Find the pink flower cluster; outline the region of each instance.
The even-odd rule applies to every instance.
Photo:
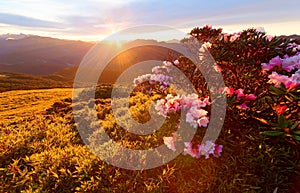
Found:
[[[237,40],[238,40],[242,32],[236,32],[238,33],[228,34],[224,34],[223,38],[224,40],[225,41],[230,40],[228,41],[233,42]]]
[[[262,70],[266,72],[267,71],[272,71],[275,67],[282,68],[282,69],[288,71],[286,72],[290,72],[295,69],[299,69],[300,67],[300,52],[295,55],[290,57],[287,55],[282,59],[278,56],[275,57],[270,60],[269,63],[262,63]]]
[[[195,149],[193,146],[192,142],[184,142],[185,147],[183,153],[183,155],[189,155],[193,157],[198,159],[201,156],[205,156],[205,159],[208,159],[210,155],[213,155],[215,157],[220,157],[223,147],[224,146],[216,144],[209,140],[202,144],[197,144]]]
[[[198,95],[197,94],[181,95],[174,96],[170,94],[169,93],[165,99],[158,100],[156,104],[155,103],[155,108],[158,112],[159,115],[166,116],[170,113],[175,113],[180,111],[181,110],[185,110],[187,111],[186,118],[186,122],[190,124],[191,126],[195,128],[203,126],[203,127],[207,127],[209,120],[207,116],[208,112],[206,110],[202,109],[208,105],[210,105],[209,98],[210,97],[207,97],[203,100],[199,99]]]
[[[168,76],[167,73],[169,73],[171,71],[171,67],[174,63],[174,65],[179,65],[179,61],[177,60],[176,59],[173,63],[168,61],[164,61],[162,66],[156,66],[152,68],[152,73],[154,74],[147,74],[139,76],[133,80],[134,84],[136,86],[137,86],[143,83],[148,83],[151,85],[155,84],[159,84],[161,89],[164,90],[169,86],[171,81],[172,81],[172,77]]]
[[[278,73],[273,71],[271,75],[268,76],[269,79],[268,83],[272,83],[276,86],[274,87],[280,87],[281,83],[282,84],[288,89],[292,89],[299,85],[300,83],[300,70],[298,70],[297,73],[294,74],[290,77],[289,77],[285,75],[278,74]]]
[[[244,94],[244,90],[243,89],[239,89],[235,90],[231,87],[225,87],[223,91],[225,93],[229,96],[231,97],[236,96],[236,101],[238,101],[242,103],[239,107],[242,109],[245,109],[249,107],[245,104],[252,102],[250,101],[254,101],[256,98],[257,97],[253,94]]]
[[[191,142],[184,142],[184,145],[185,147],[183,151],[183,155],[189,155],[193,157],[194,158],[199,159],[201,156],[205,156],[205,159],[207,159],[212,155],[215,157],[220,157],[223,147],[224,146],[216,144],[209,140],[202,144],[196,144],[196,146],[197,147],[193,148],[193,143]],[[171,137],[163,137],[164,144],[170,149],[173,151],[176,151],[175,142],[177,140],[177,136],[176,133],[172,133],[173,136]]]
[[[300,85],[300,52],[299,52],[293,56],[289,57],[291,56],[286,55],[283,59],[278,56],[275,57],[270,60],[269,63],[263,63],[262,66],[262,70],[265,72],[272,71],[272,73],[268,76],[269,80],[268,83],[276,85],[274,86],[279,88],[282,83],[287,89],[292,89]],[[286,75],[279,74],[275,71],[275,67],[279,68],[277,69],[282,69],[288,72],[290,72],[294,71],[290,77]]]
[[[173,134],[172,132],[172,137],[163,137],[164,144],[170,149],[173,151],[176,151],[175,142],[177,138],[177,136],[175,132]]]
[[[289,43],[287,46],[288,49],[292,49],[293,53],[294,52],[300,51],[300,45],[299,45],[295,43]]]

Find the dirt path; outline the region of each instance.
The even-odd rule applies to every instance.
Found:
[[[39,113],[44,111],[52,105],[55,101],[59,101],[65,98],[72,97],[72,88],[57,88],[55,89],[51,89],[29,90],[25,90],[9,91],[0,93],[0,122],[4,122],[9,121],[23,117],[31,116],[34,113]]]

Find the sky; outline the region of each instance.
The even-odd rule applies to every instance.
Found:
[[[150,24],[168,26],[186,33],[195,27],[200,27],[209,24],[216,28],[223,28],[223,31],[230,33],[250,28],[257,28],[264,29],[267,34],[272,35],[283,35],[300,34],[300,16],[299,12],[300,0],[214,0],[205,1],[201,0],[93,0],[16,0],[0,0],[0,34],[12,33],[17,34],[21,33],[66,39],[70,39],[88,41],[97,41],[105,38],[118,31],[137,26]],[[170,39],[177,38],[182,39],[174,34],[163,38]]]

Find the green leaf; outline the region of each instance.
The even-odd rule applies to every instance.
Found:
[[[280,115],[278,118],[278,124],[281,129],[282,127],[282,129],[287,127],[288,126],[288,122],[285,118],[284,116]]]
[[[265,131],[261,133],[262,135],[271,136],[280,136],[284,134],[284,132],[280,131]]]
[[[300,97],[298,97],[290,92],[289,91],[289,95],[295,99],[299,99]]]
[[[300,130],[298,130],[294,132],[294,134],[299,135],[300,135]]]
[[[294,130],[300,123],[300,122],[295,123],[294,125],[292,125],[291,129]]]
[[[253,186],[250,188],[257,190],[257,189],[261,189],[262,188],[257,186]]]
[[[300,136],[296,135],[292,135],[293,138],[299,141],[300,141]]]
[[[286,92],[286,88],[282,82],[280,85],[281,90],[285,92]]]
[[[286,93],[280,89],[275,87],[272,85],[268,88],[273,91],[272,93],[276,95],[283,95]]]

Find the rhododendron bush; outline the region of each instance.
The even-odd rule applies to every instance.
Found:
[[[295,141],[300,140],[299,100],[300,86],[300,52],[298,52],[300,47],[295,41],[271,36],[253,29],[249,29],[244,31],[231,34],[222,33],[222,29],[213,29],[209,24],[201,28],[196,28],[191,31],[188,37],[182,40],[182,43],[190,41],[188,39],[196,38],[202,45],[198,52],[206,50],[215,58],[215,66],[211,66],[223,76],[226,87],[217,90],[216,92],[221,92],[227,96],[227,114],[232,121],[253,120],[258,121],[266,126],[262,128],[262,134],[270,136],[287,136],[289,141],[294,143]],[[208,86],[202,73],[192,61],[182,55],[176,61],[166,61],[160,66],[153,67],[151,74],[147,74],[137,77],[134,81],[137,90],[150,94],[156,93],[161,94],[162,99],[156,101],[155,108],[158,114],[167,117],[171,114],[178,114],[183,110],[185,113],[185,122],[195,129],[202,129],[208,126],[209,122],[209,113],[210,97],[211,91]],[[205,141],[201,144],[188,141],[184,143],[184,149],[183,154],[198,158],[202,155],[208,159],[210,154],[219,157],[223,146],[216,144],[211,141]],[[196,93],[187,95],[178,95],[174,94],[171,85],[174,80],[170,73],[173,67],[178,68],[191,82],[195,88]],[[171,136],[166,136],[162,139],[169,149],[176,151],[175,141],[178,135],[175,131]]]
[[[214,58],[216,62],[217,68],[222,74],[226,87],[224,91],[228,96],[228,109],[227,114],[230,114],[233,120],[238,121],[242,119],[253,119],[258,120],[266,125],[271,130],[262,134],[273,135],[282,135],[290,137],[294,139],[300,139],[297,128],[299,128],[299,106],[300,62],[300,47],[295,40],[273,37],[262,32],[256,31],[254,28],[231,34],[222,33],[222,29],[213,29],[209,24],[201,28],[195,28],[190,32],[190,36],[197,39],[202,42]],[[190,61],[185,58],[181,60],[185,65],[193,65]],[[199,80],[199,74],[194,76]],[[203,84],[197,88],[203,88]]]

